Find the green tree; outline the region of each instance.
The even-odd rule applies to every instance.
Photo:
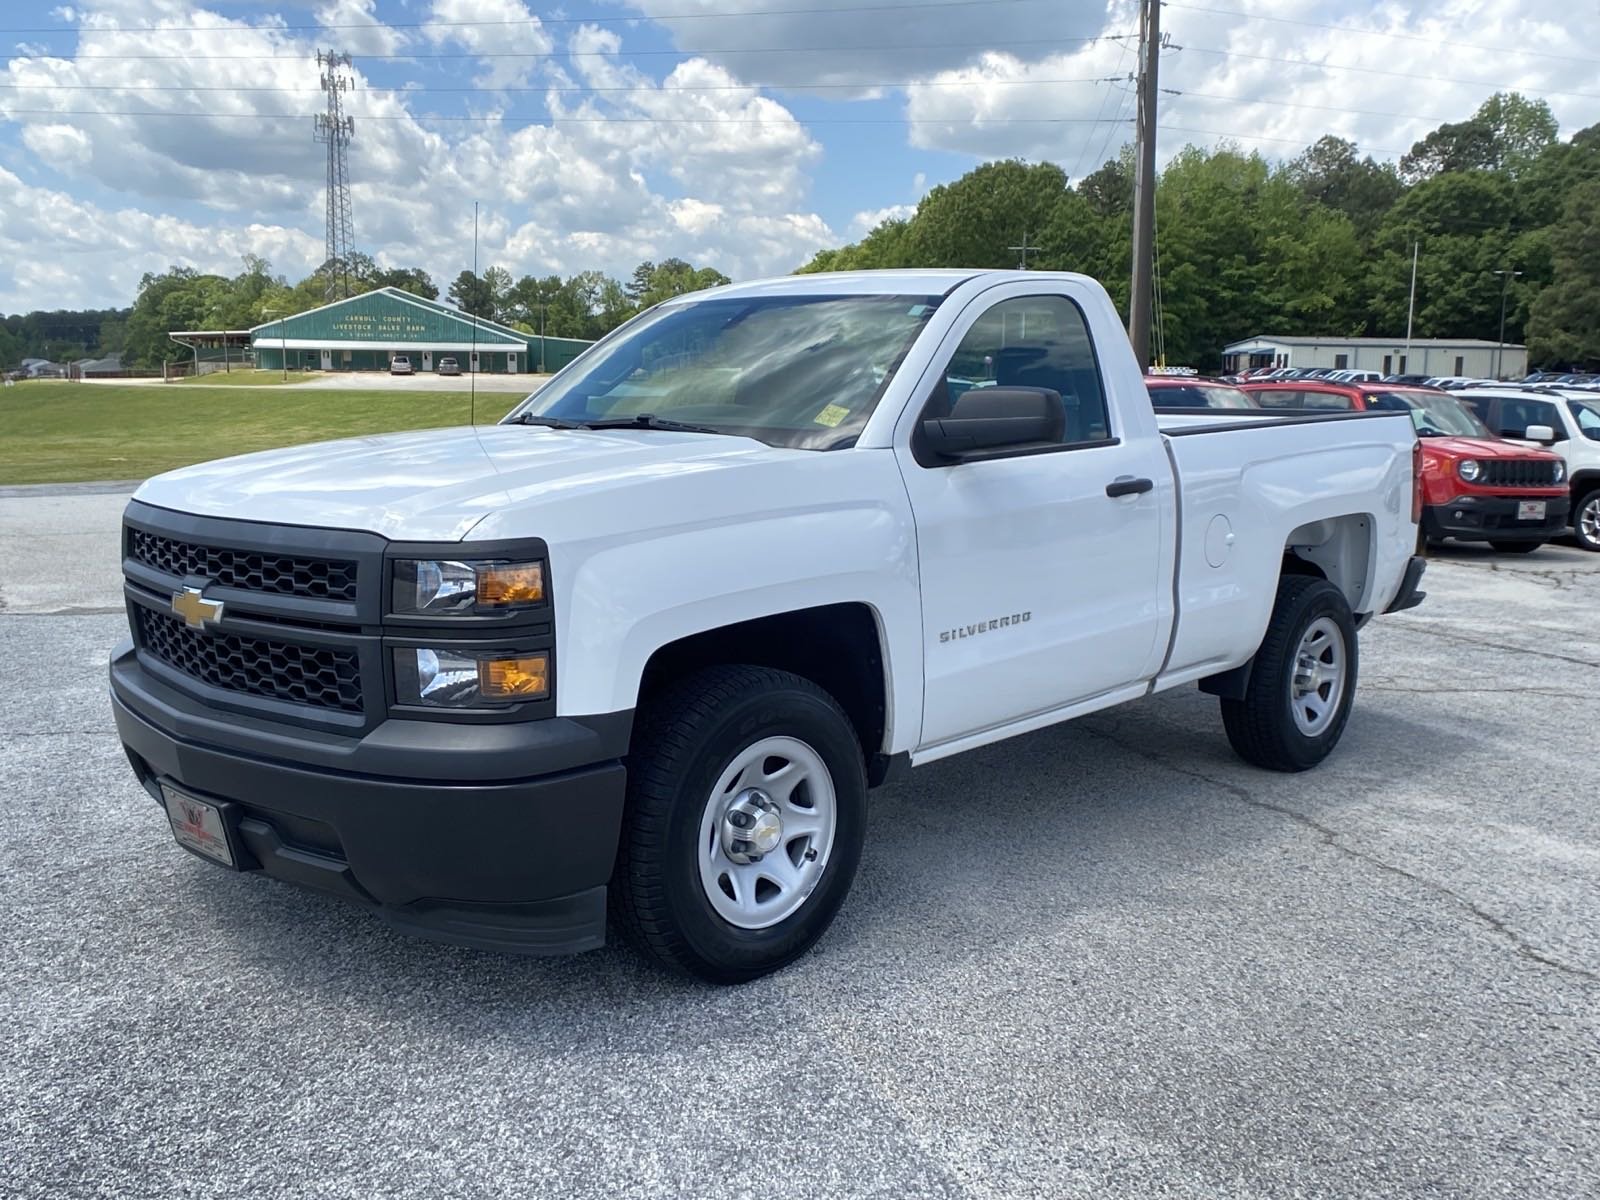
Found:
[[[495,304],[493,289],[485,279],[475,275],[469,270],[462,270],[450,286],[446,295],[462,312],[488,319],[493,319]]]
[[[907,232],[907,247],[912,265],[987,268],[1016,267],[1019,253],[1011,249],[1027,234],[1031,244],[1037,243],[1067,189],[1067,177],[1060,167],[1051,163],[1027,164],[1013,159],[981,165],[955,182],[932,189],[919,204],[915,220]]]
[[[1286,177],[1298,187],[1307,201],[1345,214],[1363,237],[1370,236],[1404,190],[1396,169],[1391,164],[1378,162],[1369,156],[1361,159],[1355,143],[1330,135],[1323,137],[1284,167]]]
[[[1504,170],[1513,175],[1557,138],[1558,124],[1547,103],[1512,92],[1492,95],[1467,121],[1444,124],[1413,145],[1411,151],[1401,158],[1400,173],[1407,182],[1421,182],[1443,173],[1476,170]]]
[[[1531,361],[1591,368],[1600,366],[1600,180],[1583,183],[1570,194],[1561,218],[1549,232],[1554,279],[1533,301],[1528,321],[1527,338]]]

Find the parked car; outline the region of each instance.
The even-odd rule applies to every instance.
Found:
[[[1582,547],[1600,553],[1600,395],[1573,389],[1553,393],[1543,388],[1536,392],[1509,389],[1469,389],[1453,394],[1489,428],[1502,437],[1525,444],[1547,447],[1562,457],[1566,463],[1572,528]]]
[[[411,375],[415,373],[412,365],[408,357],[404,355],[395,355],[391,358],[389,369],[391,375]]]
[[[453,357],[444,357],[438,360],[436,371],[437,375],[459,376],[461,372],[457,360]]]
[[[1153,406],[1158,409],[1169,408],[1252,409],[1258,406],[1239,387],[1209,378],[1179,378],[1147,375],[1145,381]]]
[[[1352,709],[1360,630],[1373,616],[1417,605],[1423,561],[1412,554],[1422,455],[1405,413],[1332,420],[1204,412],[1157,418],[1116,308],[1102,286],[1078,274],[946,270],[803,275],[678,296],[597,345],[496,426],[407,432],[246,455],[148,479],[126,509],[123,566],[130,633],[109,664],[115,722],[131,766],[184,847],[223,866],[280,877],[361,903],[401,930],[502,951],[563,954],[602,944],[608,915],[645,951],[677,970],[731,984],[791,963],[822,936],[849,891],[867,832],[867,791],[908,769],[1182,684],[1222,697],[1223,728],[1246,761],[1274,770],[1308,770],[1336,747]],[[269,581],[191,572],[183,563],[228,561],[227,551],[270,555]],[[166,538],[193,549],[175,568]]]
[[[1302,381],[1291,387],[1245,385],[1244,389],[1265,409],[1361,411],[1404,411],[1411,414],[1423,450],[1424,509],[1419,532],[1419,548],[1431,540],[1487,541],[1499,551],[1527,554],[1566,529],[1570,510],[1565,463],[1557,454],[1519,446],[1496,436],[1452,394],[1426,388]]]
[[[1390,374],[1382,377],[1380,382],[1391,384],[1397,384],[1413,386],[1428,386],[1432,377],[1416,374]]]

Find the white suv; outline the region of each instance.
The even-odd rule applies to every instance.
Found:
[[[1452,393],[1475,412],[1491,430],[1505,438],[1550,449],[1565,458],[1572,499],[1571,522],[1580,543],[1587,550],[1600,552],[1600,393],[1575,389],[1501,387],[1466,389]]]

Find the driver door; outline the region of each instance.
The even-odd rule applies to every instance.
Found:
[[[1153,674],[1164,650],[1161,606],[1163,511],[1171,501],[1171,471],[1158,436],[1127,437],[1108,401],[1083,311],[1067,294],[1020,282],[995,289],[972,304],[951,333],[952,351],[923,378],[924,415],[944,416],[966,391],[997,386],[1042,387],[1060,393],[1068,415],[1059,445],[965,462],[931,461],[912,444],[897,448],[916,523],[923,604],[925,683],[922,749],[990,729],[1137,683]],[[1128,492],[1126,483],[1149,485]]]

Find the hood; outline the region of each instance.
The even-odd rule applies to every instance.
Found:
[[[780,450],[744,437],[643,430],[570,431],[528,426],[492,426],[416,431],[313,444],[234,457],[176,470],[146,481],[134,495],[141,502],[186,513],[271,523],[367,531],[395,539],[448,541],[461,539],[490,512],[574,491],[601,492],[669,475],[722,470],[811,452]]]
[[[1531,459],[1546,460],[1560,457],[1552,452],[1521,445],[1497,438],[1459,437],[1429,437],[1420,440],[1425,452],[1431,451],[1443,457],[1452,458],[1505,459]]]

